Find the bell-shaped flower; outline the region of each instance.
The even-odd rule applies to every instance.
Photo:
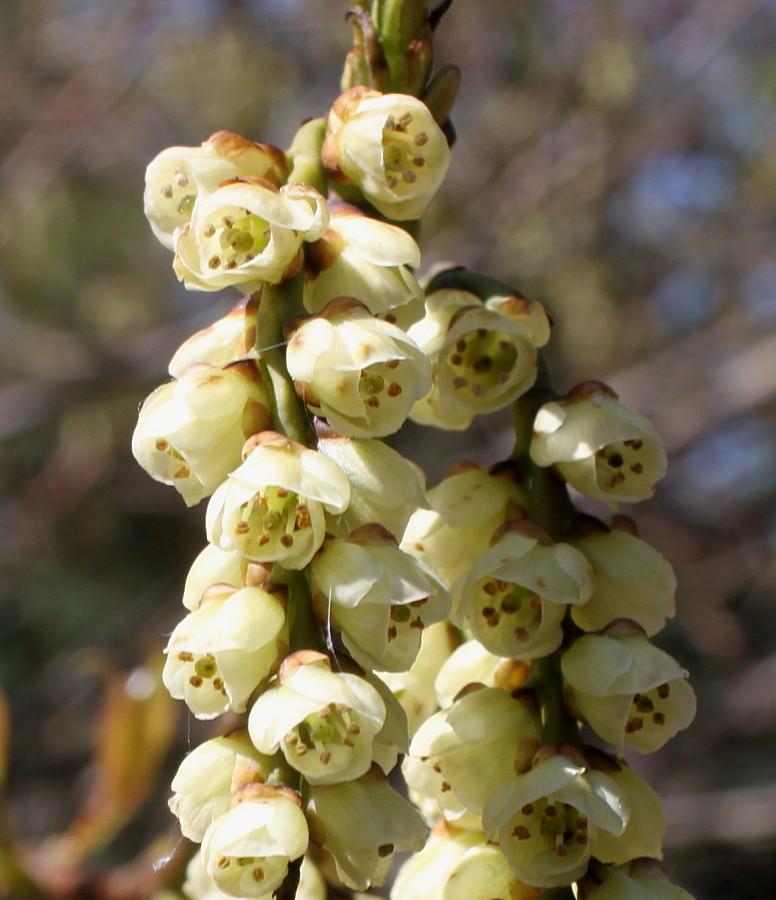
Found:
[[[288,172],[285,156],[281,150],[271,145],[254,142],[228,131],[220,131],[213,134],[199,147],[170,147],[158,154],[146,169],[144,210],[154,233],[161,243],[170,250],[175,250],[175,233],[188,223],[198,194],[214,191],[223,182],[237,177],[258,176],[278,186],[286,180]]]
[[[443,664],[449,657],[458,638],[449,622],[444,621],[433,624],[422,632],[420,649],[411,667],[406,672],[380,672],[380,676],[399,701],[407,716],[408,733],[411,737],[424,721],[437,710],[438,706],[435,685],[435,679]]]
[[[259,300],[259,295],[249,295],[242,298],[225,316],[191,336],[180,346],[171,359],[168,370],[172,377],[179,378],[191,365],[204,364],[223,367],[231,363],[258,357],[259,353],[256,347],[257,319]]]
[[[498,841],[513,871],[522,882],[541,887],[558,887],[576,882],[586,871],[589,859],[595,852],[597,836],[602,831],[615,835],[623,834],[628,822],[630,813],[623,793],[609,776],[589,768],[579,753],[568,748],[545,747],[537,755],[533,768],[512,778],[490,797],[483,815],[484,831],[494,840]]]
[[[321,437],[318,442],[318,451],[335,461],[347,476],[350,483],[350,505],[336,520],[329,523],[329,529],[335,536],[342,537],[364,525],[378,522],[398,538],[402,535],[411,516],[418,508],[426,505],[424,475],[420,469],[382,441],[375,439],[354,439],[342,437]]]
[[[556,650],[562,641],[562,623],[567,606],[587,602],[592,592],[592,570],[583,555],[568,544],[552,542],[538,527],[527,521],[512,522],[494,538],[491,548],[480,557],[468,573],[454,585],[453,621],[461,627],[469,627],[473,635],[491,652],[502,656],[523,659],[539,658]]]
[[[204,868],[201,852],[197,852],[192,858],[187,867],[185,880],[182,889],[187,900],[232,900],[233,896],[222,891],[214,879]],[[305,856],[301,864],[299,885],[295,894],[295,900],[327,900],[327,892],[324,879],[316,865],[309,857]],[[261,896],[256,900],[275,900],[276,894],[272,892]]]
[[[334,103],[327,118],[327,131],[321,154],[322,161],[332,180],[355,184],[371,204],[387,218],[401,221],[421,218],[436,194],[446,174],[451,159],[446,137],[425,105],[416,97],[400,94],[385,94],[363,87],[355,87],[340,95]]]
[[[291,791],[262,784],[248,784],[235,795],[235,803],[230,810],[213,822],[203,837],[201,852],[202,864],[207,873],[224,893],[236,898],[268,898],[281,886],[287,875],[289,863],[304,855],[309,842],[308,826],[297,795]]]
[[[424,848],[406,861],[397,874],[391,893],[392,900],[537,900],[541,889],[521,883],[515,876],[501,850],[490,842],[482,831],[454,829],[443,825],[434,828]]]
[[[403,228],[366,216],[354,207],[339,204],[330,208],[331,215],[329,229],[321,238],[306,248],[305,267],[304,304],[309,313],[319,313],[333,299],[343,296],[357,297],[373,315],[382,315],[397,307],[403,307],[410,303],[422,314],[423,292],[412,273],[420,264],[420,253],[417,243]]]
[[[394,537],[381,526],[373,524],[360,527],[346,539],[330,541],[313,560],[309,569],[315,609],[320,622],[330,622],[338,630],[349,653],[363,668],[402,672],[410,667],[420,648],[423,628],[448,616],[450,603],[449,594],[436,577],[419,561],[400,550]]]
[[[173,795],[169,802],[170,810],[178,817],[183,835],[195,842],[201,842],[205,832],[212,823],[231,808],[233,793],[246,783],[265,782],[273,767],[273,759],[258,753],[250,741],[247,731],[243,729],[229,735],[208,740],[194,748],[183,760],[172,782]]]
[[[470,640],[463,643],[452,652],[440,667],[433,683],[439,706],[443,709],[449,708],[461,692],[470,684],[481,684],[487,687],[497,687],[511,694],[523,684],[530,673],[530,664],[520,660],[502,657],[491,653],[475,640]]]
[[[516,296],[492,296],[484,303],[476,296],[465,291],[445,289],[430,294],[426,301],[426,317],[409,329],[410,336],[431,356],[433,367],[432,390],[413,407],[411,418],[421,423],[451,429],[467,428],[475,414],[494,411],[510,404],[532,386],[537,376],[537,349],[547,343],[550,333],[549,319],[540,304]]]
[[[675,734],[689,725],[695,716],[696,706],[695,694],[686,680],[687,672],[669,655],[652,644],[637,628],[616,623],[607,634],[587,634],[578,639],[563,655],[561,664],[564,677],[571,691],[571,699],[576,712],[605,740],[612,744],[619,755],[625,746],[641,752],[651,752],[661,748]]]
[[[280,188],[262,178],[245,177],[231,180],[196,201],[190,221],[177,234],[173,267],[178,277],[188,289],[213,291],[228,287],[239,287],[248,292],[254,291],[263,282],[275,284],[295,275],[302,265],[302,243],[320,239],[328,226],[329,216],[325,199],[312,186],[288,183]]]
[[[586,382],[576,387],[564,398],[546,403],[537,413],[530,450],[531,457],[539,466],[553,466],[568,483],[587,496],[609,502],[633,502],[652,497],[658,481],[665,475],[667,460],[662,442],[650,421],[618,401],[617,396],[610,388],[598,382]]]
[[[410,518],[401,540],[402,549],[421,560],[441,577],[446,584],[451,585],[472,566],[476,559],[487,550],[494,532],[507,520],[513,518],[526,502],[525,494],[515,480],[512,469],[508,467],[488,469],[471,463],[459,463],[453,467],[440,484],[428,491],[427,498],[433,509],[420,509]]]
[[[188,614],[173,631],[165,651],[167,657],[162,675],[164,683],[174,698],[183,699],[197,718],[211,719],[227,711],[244,712],[251,695],[263,679],[273,674],[287,649],[288,639],[284,604],[279,597],[257,587],[247,587],[236,590],[227,585],[213,587],[196,610]]]
[[[312,784],[330,784],[361,777],[372,765],[374,739],[383,727],[386,717],[386,706],[378,691],[363,678],[350,673],[332,672],[329,661],[324,655],[310,651],[300,651],[283,660],[276,683],[258,697],[251,710],[248,727],[254,745],[263,753],[272,754],[280,748],[289,764],[303,775]]]
[[[394,852],[421,849],[428,830],[416,809],[390,786],[381,772],[374,768],[358,779],[337,784],[327,784],[312,787],[306,809],[312,840],[332,855],[338,876],[349,889],[360,891],[383,884],[393,861]]]
[[[627,864],[611,867],[596,866],[577,886],[580,900],[693,900],[692,896],[685,890],[670,882],[666,871],[656,859],[638,858]]]
[[[662,555],[628,529],[628,521],[618,516],[610,528],[597,521],[583,523],[583,528],[567,538],[570,544],[582,552],[591,565],[594,575],[592,596],[588,602],[572,609],[572,616],[576,624],[586,631],[599,631],[617,619],[626,618],[637,622],[650,637],[664,627],[667,618],[675,614],[676,579],[672,568]]]
[[[379,437],[394,433],[404,424],[412,404],[430,388],[431,366],[427,357],[400,328],[372,316],[364,306],[351,298],[337,298],[320,315],[303,321],[289,338],[286,355],[287,368],[300,394],[311,409],[325,418],[336,431],[351,437]]]
[[[616,761],[602,753],[588,749],[588,759],[592,767],[607,774],[616,784],[622,793],[630,810],[630,818],[624,831],[617,836],[604,831],[599,832],[596,842],[595,856],[600,862],[618,865],[633,859],[643,857],[662,858],[662,844],[665,833],[665,822],[660,797],[648,783],[621,760]]]
[[[244,461],[214,493],[208,505],[206,523],[208,539],[224,551],[236,551],[247,558],[259,562],[278,562],[286,568],[300,569],[306,566],[323,541],[325,534],[325,511],[335,514],[342,513],[349,503],[350,489],[347,477],[334,461],[275,432],[263,432],[245,446],[248,452]]]
[[[520,700],[497,688],[483,688],[471,691],[458,699],[450,709],[436,713],[421,726],[412,739],[409,756],[405,761],[405,777],[410,788],[420,794],[434,799],[447,820],[463,827],[471,827],[462,816],[462,810],[481,815],[490,796],[518,772],[527,771],[540,744],[540,723],[535,713]]]
[[[246,361],[221,368],[208,365],[196,365],[186,370],[178,380],[161,385],[144,401],[132,439],[133,454],[141,466],[156,480],[175,487],[190,507],[211,494],[241,462],[243,445],[248,437],[267,428],[270,420],[270,398],[255,363]]]

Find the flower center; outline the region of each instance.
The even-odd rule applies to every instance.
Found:
[[[387,185],[398,194],[410,192],[426,164],[426,160],[423,149],[428,142],[428,135],[414,122],[413,115],[408,112],[398,118],[389,115],[383,128],[383,162]]]
[[[312,532],[312,522],[309,507],[297,494],[282,487],[268,486],[250,500],[240,506],[233,528],[236,540],[244,554],[250,558],[260,560],[277,559],[287,555],[301,540],[309,537]]]
[[[518,359],[518,351],[514,342],[505,333],[495,330],[481,328],[464,334],[447,354],[447,361],[453,370],[452,385],[461,400],[465,402],[478,399],[507,383]]]
[[[596,452],[596,476],[598,484],[607,489],[612,490],[622,485],[627,481],[634,481],[643,483],[641,476],[645,474],[647,468],[643,457],[644,439],[633,439],[625,441],[610,443]]]
[[[251,261],[268,246],[271,236],[271,230],[268,222],[244,209],[233,207],[225,207],[207,217],[202,226],[200,234],[202,255],[211,271],[221,268],[231,270]]]

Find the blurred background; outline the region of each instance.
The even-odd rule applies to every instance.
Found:
[[[671,560],[679,576],[679,617],[657,640],[690,669],[700,703],[696,724],[653,757],[633,760],[664,796],[668,819],[666,859],[673,878],[701,900],[758,900],[776,895],[776,514],[776,55],[776,3],[770,0],[458,0],[436,35],[438,61],[461,65],[465,81],[453,116],[459,139],[449,177],[423,228],[425,266],[446,260],[490,273],[546,304],[556,321],[550,361],[558,390],[590,377],[604,380],[656,423],[671,452],[670,473],[654,500],[632,509],[644,536]],[[351,39],[341,0],[6,0],[0,6],[0,469],[0,675],[11,715],[7,815],[14,836],[36,844],[65,829],[94,789],[94,711],[121,673],[135,672],[124,692],[147,701],[144,660],[154,658],[181,614],[180,591],[189,563],[204,544],[204,506],[187,511],[176,493],[152,481],[133,461],[129,444],[140,401],[164,378],[168,358],[185,337],[223,314],[236,297],[182,291],[141,213],[146,162],[169,144],[195,145],[220,128],[286,147],[301,119],[326,113]],[[97,866],[123,863],[169,826],[166,802],[169,778],[186,747],[201,734],[180,708],[158,701],[156,735],[165,766],[155,782],[150,762],[140,810],[96,857]],[[494,463],[509,449],[508,425],[496,414],[457,437],[412,426],[398,444],[437,481],[456,457]],[[121,727],[136,747],[141,727],[130,715]]]

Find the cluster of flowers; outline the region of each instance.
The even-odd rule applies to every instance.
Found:
[[[489,469],[463,464],[427,493],[419,470],[379,439],[397,431],[408,418],[442,428],[465,429],[474,417],[531,396],[537,377],[537,352],[549,339],[551,323],[540,305],[506,292],[480,295],[456,285],[423,290],[414,275],[421,255],[409,232],[395,223],[420,219],[444,178],[450,157],[446,136],[422,101],[410,96],[353,87],[336,100],[325,122],[306,124],[321,135],[315,161],[338,191],[374,214],[324,195],[298,172],[299,155],[220,131],[198,147],[172,147],[148,167],[144,209],[158,239],[174,253],[174,271],[188,288],[211,291],[233,286],[248,294],[228,315],[184,343],[170,362],[171,378],[143,404],[133,442],[134,455],[151,476],[176,488],[189,506],[207,498],[207,546],[193,563],[183,593],[187,614],[170,636],[163,678],[169,690],[201,720],[236,714],[232,732],[207,741],[187,755],[174,780],[171,805],[184,835],[202,846],[190,865],[185,890],[193,900],[287,896],[310,846],[335,880],[356,892],[384,882],[395,850],[420,851],[403,866],[393,889],[396,900],[531,898],[547,887],[577,883],[585,898],[683,898],[654,864],[632,860],[660,857],[661,811],[655,793],[620,759],[625,747],[654,751],[693,718],[694,699],[680,666],[648,641],[673,612],[674,578],[668,565],[621,516],[605,523],[567,509],[561,533],[551,535],[532,520],[541,475],[613,503],[648,498],[665,469],[665,455],[651,425],[596,382],[535,404],[530,448],[521,457]],[[614,748],[610,754],[544,740],[541,661],[559,658],[569,718],[586,723]],[[282,433],[289,400],[265,361],[276,337],[264,329],[271,316],[284,318],[283,376],[307,419],[301,435]],[[318,900],[326,891],[318,871],[306,861],[296,897]],[[401,755],[417,811],[386,781]],[[299,304],[278,310],[288,284],[297,284]]]

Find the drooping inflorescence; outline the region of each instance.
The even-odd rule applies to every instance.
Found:
[[[618,514],[604,520],[577,509],[566,486],[610,506],[649,498],[665,471],[665,453],[652,425],[599,382],[587,382],[559,397],[539,360],[552,326],[542,306],[500,283],[453,266],[419,283],[420,250],[412,234],[444,179],[450,160],[449,94],[458,80],[448,67],[431,78],[430,34],[439,17],[420,3],[361,4],[340,94],[326,117],[303,124],[287,152],[222,131],[197,146],[165,149],[148,167],[144,208],[155,234],[174,255],[173,270],[189,290],[235,289],[248,294],[229,314],[182,344],[169,365],[173,380],[157,389],[142,406],[132,449],[149,475],[176,488],[189,506],[206,499],[206,546],[193,563],[182,598],[188,612],[169,638],[163,682],[201,720],[231,714],[229,730],[192,750],[175,776],[170,804],[186,837],[202,846],[190,863],[184,891],[190,899],[326,897],[315,863],[339,890],[362,891],[386,882],[395,850],[416,851],[394,879],[393,900],[529,900],[558,887],[590,900],[687,898],[659,869],[663,825],[659,798],[622,758],[626,748],[652,752],[693,719],[695,698],[681,666],[649,641],[673,613],[675,581],[668,562],[638,537],[632,520]],[[408,420],[444,429],[466,429],[477,414],[513,407],[516,449],[489,467],[457,462],[442,483],[428,490],[417,467],[382,442]],[[409,801],[386,780],[402,756]],[[608,749],[586,745],[586,726]]]

